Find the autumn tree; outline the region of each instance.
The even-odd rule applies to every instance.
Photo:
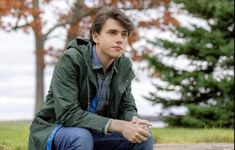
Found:
[[[52,20],[45,20],[46,15],[45,10],[48,6],[55,7],[52,5],[60,2],[53,0],[0,0],[0,28],[4,30],[9,32],[18,30],[22,30],[26,32],[26,33],[32,31],[34,36],[35,42],[36,68],[36,95],[35,112],[37,112],[42,106],[44,99],[44,69],[46,64],[45,59],[45,55],[49,55],[53,57],[59,57],[61,50],[56,49],[52,46],[50,47],[46,47],[45,44],[51,37],[51,36],[56,29],[61,28],[65,29],[67,33],[66,38],[65,36],[66,43],[75,37],[78,36],[89,38],[89,28],[97,10],[106,5],[119,7],[125,11],[134,10],[139,11],[143,11],[149,8],[158,9],[159,6],[168,5],[170,4],[171,0],[148,0],[144,1],[140,0],[95,0],[91,1],[81,0],[73,0],[75,1],[64,0],[63,4],[68,6],[70,8],[69,11],[59,10],[56,11],[56,17],[52,18],[55,23],[51,23]],[[162,22],[166,23],[167,19],[162,21],[160,21],[160,18],[156,18],[148,21],[137,21],[137,27],[157,26],[159,27]],[[134,33],[129,40],[130,45],[134,42],[139,40],[137,31]],[[136,52],[134,48],[133,48],[132,56],[134,60],[141,57]],[[164,14],[164,18],[169,18],[171,14],[168,12]],[[11,20],[7,19],[4,19],[8,17]]]
[[[6,0],[0,0],[0,13],[1,11],[0,20],[0,27],[6,31],[22,30],[26,32],[32,31],[34,35],[35,43],[36,65],[36,101],[35,112],[37,112],[41,107],[43,103],[44,97],[44,75],[45,61],[44,56],[49,50],[49,53],[51,49],[45,49],[45,43],[48,39],[51,33],[55,30],[60,27],[64,27],[68,24],[70,26],[69,30],[71,30],[82,18],[87,16],[91,14],[92,10],[87,8],[83,2],[84,1],[79,1],[75,2],[70,11],[66,14],[60,13],[57,17],[57,23],[46,31],[43,31],[44,26],[49,22],[45,22],[42,16],[44,13],[43,8],[47,5],[53,1],[49,0],[27,0],[29,1],[21,0],[10,1]],[[6,16],[12,19],[9,21],[5,20]],[[65,2],[68,4],[70,3],[67,1]],[[68,38],[70,35],[68,33]]]

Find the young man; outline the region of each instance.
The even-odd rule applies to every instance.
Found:
[[[153,141],[148,129],[150,122],[139,118],[133,97],[131,93],[131,82],[134,77],[130,60],[124,56],[124,52],[129,34],[133,29],[133,25],[126,15],[117,8],[109,7],[105,7],[100,10],[97,15],[91,28],[91,41],[76,38],[68,45],[67,49],[56,65],[54,71],[49,91],[42,110],[38,112],[30,128],[29,147],[30,150],[42,149],[71,150],[124,150],[128,149],[141,150],[153,150]]]

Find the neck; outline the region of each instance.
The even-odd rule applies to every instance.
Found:
[[[96,51],[97,55],[99,58],[103,67],[104,74],[105,72],[106,74],[109,68],[112,64],[114,60],[114,58],[112,58],[107,55],[101,51],[97,45],[96,46]]]

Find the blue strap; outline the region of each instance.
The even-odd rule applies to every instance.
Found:
[[[95,112],[97,105],[97,101],[98,103],[96,95],[92,101],[91,100],[90,106],[88,111],[91,112]]]
[[[52,142],[54,137],[56,133],[62,126],[63,125],[57,124],[52,132],[49,137],[47,142],[46,149],[47,150],[51,150],[52,148]]]

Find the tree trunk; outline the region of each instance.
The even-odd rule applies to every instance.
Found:
[[[45,66],[44,57],[44,51],[43,46],[44,44],[42,36],[40,36],[36,35],[35,38],[36,52],[35,50],[36,58],[36,96],[35,109],[35,113],[37,113],[42,107],[44,100],[44,70]]]
[[[34,20],[32,23],[32,28],[34,33],[35,39],[35,45],[36,63],[36,91],[35,112],[36,113],[42,108],[44,101],[44,69],[45,65],[44,58],[44,46],[45,38],[43,34],[42,33],[42,21],[40,17],[40,12],[35,10],[40,10],[39,7],[39,0],[34,0],[33,3],[33,7],[36,13],[35,12],[33,16]]]

